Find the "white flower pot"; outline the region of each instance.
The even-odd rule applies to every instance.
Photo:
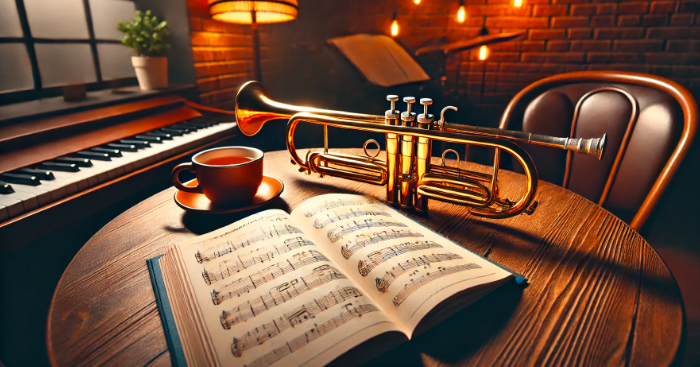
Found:
[[[148,90],[164,88],[168,87],[168,65],[166,57],[155,57],[133,56],[131,58],[133,67],[134,67],[139,84],[141,90]]]

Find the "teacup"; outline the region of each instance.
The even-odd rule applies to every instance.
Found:
[[[177,166],[172,171],[171,178],[174,185],[178,190],[195,193],[202,193],[213,203],[219,205],[243,205],[251,202],[257,191],[263,179],[263,152],[259,149],[247,147],[220,147],[203,151],[194,155],[191,163],[184,163]],[[183,169],[195,173],[198,183],[195,187],[184,186],[180,181],[178,175]]]

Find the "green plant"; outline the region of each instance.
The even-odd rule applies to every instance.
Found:
[[[163,50],[167,49],[171,46],[165,42],[164,37],[169,35],[166,21],[159,22],[156,16],[152,16],[150,9],[144,13],[137,10],[136,17],[132,19],[130,23],[126,22],[117,22],[117,29],[125,34],[121,41],[125,46],[133,48],[138,56],[156,56]]]

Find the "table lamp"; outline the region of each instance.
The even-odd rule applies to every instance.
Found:
[[[253,32],[255,75],[256,81],[262,81],[260,54],[260,45],[257,24],[286,22],[296,19],[298,10],[298,4],[297,0],[209,0],[209,9],[213,19],[218,21],[231,23],[250,24]]]

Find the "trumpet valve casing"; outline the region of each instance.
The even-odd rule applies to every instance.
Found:
[[[415,148],[415,141],[413,135],[400,135],[401,146],[400,150],[401,154],[400,167],[400,186],[399,203],[401,208],[409,209],[414,207],[413,194],[415,187],[415,182],[416,178],[413,170],[414,166]],[[401,124],[405,127],[415,127],[416,123],[416,113],[411,111],[411,104],[415,102],[415,97],[404,97],[403,101],[407,103],[407,111],[401,113]]]
[[[417,178],[416,187],[421,186],[423,177],[430,169],[432,150],[432,140],[428,138],[420,137],[417,138],[416,151],[416,174]],[[430,129],[434,121],[434,116],[428,113],[428,106],[432,104],[432,100],[428,98],[421,98],[420,102],[424,107],[424,113],[418,115],[417,120],[418,126],[423,129]],[[418,212],[427,212],[428,208],[428,198],[416,190],[414,208]]]
[[[386,196],[386,200],[389,205],[398,205],[399,201],[399,193],[400,189],[397,181],[399,170],[400,152],[399,135],[387,132],[386,137],[386,147],[387,159],[386,163],[387,175]],[[385,125],[398,126],[398,122],[400,117],[400,111],[395,110],[395,102],[398,101],[399,97],[395,95],[388,95],[387,100],[391,102],[391,108],[392,109],[385,111]]]

